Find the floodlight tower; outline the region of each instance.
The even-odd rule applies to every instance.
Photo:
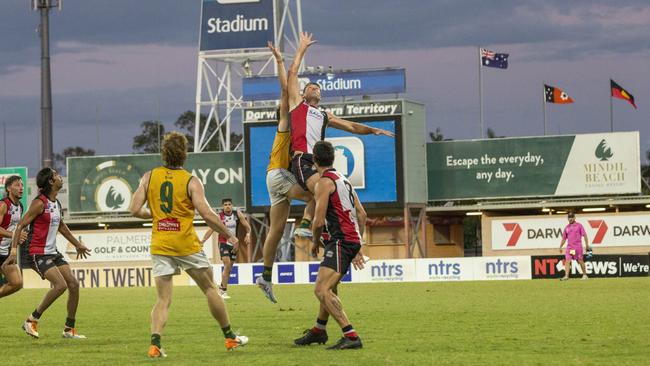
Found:
[[[40,11],[40,22],[38,30],[41,42],[41,136],[42,150],[41,148],[42,164],[43,167],[53,167],[53,149],[52,126],[52,108],[51,85],[50,60],[49,43],[49,13],[51,8],[57,8],[61,11],[62,0],[32,0],[32,9]]]
[[[198,56],[196,87],[196,113],[194,139],[194,152],[203,152],[213,138],[218,139],[218,150],[223,151],[238,150],[242,143],[232,149],[230,137],[233,120],[240,117],[239,111],[244,107],[252,106],[253,102],[244,102],[242,98],[241,85],[244,77],[271,73],[270,65],[277,76],[277,67],[272,54],[266,47],[266,40],[273,41],[284,52],[287,45],[294,51],[297,47],[299,35],[302,30],[301,9],[301,0],[234,0],[209,2],[204,0],[202,4],[201,27],[201,38]],[[239,35],[233,32],[234,27],[251,29],[266,26],[267,33],[244,35],[245,32],[238,31]],[[207,121],[201,121],[200,114],[205,111],[207,116]],[[219,35],[220,27],[225,27],[227,22],[228,30]],[[264,13],[269,17],[263,19]]]

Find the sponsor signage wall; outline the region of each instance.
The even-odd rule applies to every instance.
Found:
[[[491,237],[493,250],[540,249],[557,249],[562,239],[562,233],[568,222],[565,216],[534,216],[525,218],[519,217],[491,220]],[[585,229],[590,245],[595,249],[603,247],[650,246],[650,213],[641,212],[637,213],[592,215],[579,215],[576,221],[582,224]]]
[[[338,103],[324,103],[320,105],[321,110],[330,112],[337,116],[349,118],[352,117],[365,117],[376,116],[397,115],[402,114],[403,108],[403,100],[391,100],[389,101],[356,102]],[[276,108],[261,107],[257,108],[244,109],[243,114],[244,118],[244,122],[266,122],[277,121]]]
[[[585,261],[586,272],[589,277],[647,277],[650,273],[650,257],[646,254],[642,255],[595,255],[590,259]],[[532,278],[536,279],[551,278],[559,278],[565,276],[564,256],[531,256]],[[576,278],[582,276],[582,271],[577,262],[573,261],[570,276]]]
[[[4,198],[6,194],[4,186],[5,184],[5,180],[11,176],[16,175],[20,176],[22,179],[24,189],[23,190],[23,195],[20,201],[22,204],[25,211],[28,209],[28,200],[32,201],[30,200],[34,197],[30,197],[28,177],[28,172],[26,167],[7,167],[3,168],[0,168],[0,190],[2,193],[0,196]]]
[[[75,236],[80,240],[91,250],[91,254],[87,259],[76,261],[76,251],[73,245],[66,240],[61,234],[57,235],[57,248],[59,252],[63,254],[66,260],[72,263],[77,262],[81,263],[92,262],[114,262],[137,261],[151,261],[150,251],[151,235],[151,230],[142,229],[142,230],[125,231],[115,230],[96,231],[85,233],[75,232]],[[203,246],[205,254],[212,259],[212,240],[208,240]],[[207,233],[207,228],[203,227],[196,230],[199,240]]]
[[[378,119],[362,120],[363,124],[397,133],[396,137],[368,135],[353,135],[349,133],[331,128],[327,128],[326,139],[336,147],[335,163],[334,167],[348,178],[364,204],[394,205],[400,200],[398,188],[401,178],[398,163],[399,118]],[[269,157],[277,125],[268,123],[262,124],[245,124],[246,151],[248,210],[253,211],[260,211],[271,205],[266,185],[266,169],[269,162]]]
[[[386,69],[382,70],[336,72],[317,74],[303,74],[298,76],[301,90],[308,82],[314,82],[321,85],[321,97],[331,97],[357,95],[388,94],[404,93],[406,84],[405,75],[405,69]],[[242,88],[243,99],[248,101],[269,100],[279,100],[280,92],[276,76],[244,78]]]
[[[127,212],[132,196],[139,184],[140,179],[145,172],[162,165],[160,154],[137,154],[139,155],[101,156],[68,158],[67,162],[68,180],[68,206],[71,213],[106,212]],[[221,205],[221,199],[225,197],[231,197],[235,206],[241,206],[245,205],[244,187],[243,152],[207,152],[205,153],[190,153],[185,164],[185,168],[202,181],[205,188],[206,197],[213,208]]]
[[[609,133],[540,137],[438,142],[427,143],[428,196],[430,200],[541,196],[576,196],[633,193],[640,193],[639,132]]]
[[[209,51],[238,49],[265,48],[267,41],[274,41],[275,23],[273,0],[202,0],[200,39],[200,51]]]
[[[447,281],[500,280],[514,280],[531,279],[531,256],[513,256],[509,257],[440,258],[403,259],[389,260],[371,260],[366,263],[364,270],[355,270],[352,265],[342,279],[342,282],[361,283],[406,282]],[[273,282],[277,284],[313,284],[316,280],[319,268],[319,262],[283,262],[274,264]],[[263,265],[255,263],[239,263],[234,265],[229,284],[254,284],[256,278],[262,274]],[[216,280],[220,281],[222,270],[222,264],[213,265]],[[190,279],[190,284],[195,284]]]

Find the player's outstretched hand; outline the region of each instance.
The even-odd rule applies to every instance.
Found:
[[[76,249],[77,252],[76,259],[85,259],[89,256],[91,255],[91,250],[84,245],[84,244],[80,242],[80,244]]]
[[[267,47],[270,49],[273,54],[273,55],[278,62],[282,60],[283,59],[280,51],[279,50],[272,42],[268,41],[267,43]]]
[[[303,32],[300,34],[299,41],[299,48],[301,48],[305,49],[318,41],[314,40],[313,39],[313,33]]]
[[[386,130],[380,129],[375,129],[373,132],[374,135],[383,135],[391,137],[395,137],[395,134],[392,132]]]
[[[357,253],[357,254],[352,261],[353,266],[355,270],[359,270],[363,269],[366,262],[361,252]]]

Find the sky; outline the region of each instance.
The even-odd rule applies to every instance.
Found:
[[[505,136],[543,135],[542,98],[543,82],[563,89],[576,101],[572,105],[547,105],[549,134],[609,132],[609,78],[613,79],[636,97],[637,111],[623,100],[613,100],[615,131],[639,131],[643,164],[647,162],[644,152],[650,149],[650,4],[647,0],[627,1],[581,1],[441,0],[388,2],[383,0],[325,1],[302,0],[302,28],[313,33],[318,43],[309,50],[306,60],[309,65],[330,65],[337,69],[364,69],[390,66],[406,68],[407,78],[406,98],[425,104],[429,132],[439,128],[446,138],[466,139],[479,138],[478,46],[510,54],[508,70],[483,68],[484,125]],[[142,121],[161,119],[170,129],[179,114],[194,107],[201,0],[64,0],[62,11],[54,11],[50,17],[54,138],[55,153],[70,145],[94,149],[99,154],[131,154],[132,140]],[[37,28],[40,16],[29,8],[29,1],[6,0],[0,8],[0,122],[6,124],[7,154],[0,161],[8,166],[27,166],[32,176],[40,167],[40,49]]]

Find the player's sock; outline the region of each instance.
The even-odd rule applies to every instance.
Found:
[[[66,318],[65,327],[65,331],[68,331],[74,328],[75,326],[75,321],[77,321],[73,318],[68,318],[70,317]]]
[[[264,266],[262,276],[265,281],[270,282],[272,281],[272,272],[273,268],[271,265],[270,267]]]
[[[231,329],[230,325],[227,326],[222,328],[221,329],[225,338],[235,339],[237,337],[236,335]]]
[[[315,325],[312,329],[312,332],[315,333],[320,333],[325,331],[326,330],[327,320],[322,320],[319,318],[317,318]]]
[[[302,218],[299,225],[299,228],[304,228],[309,229],[311,226],[311,220],[309,219]]]
[[[161,335],[159,334],[153,333],[151,336],[151,344],[157,346],[155,347],[161,348]]]
[[[352,340],[354,340],[358,339],[358,335],[354,329],[353,328],[351,324],[350,324],[346,326],[342,328],[342,329],[344,336]]]
[[[39,310],[35,309],[31,315],[32,320],[39,320],[42,314],[37,311]]]

